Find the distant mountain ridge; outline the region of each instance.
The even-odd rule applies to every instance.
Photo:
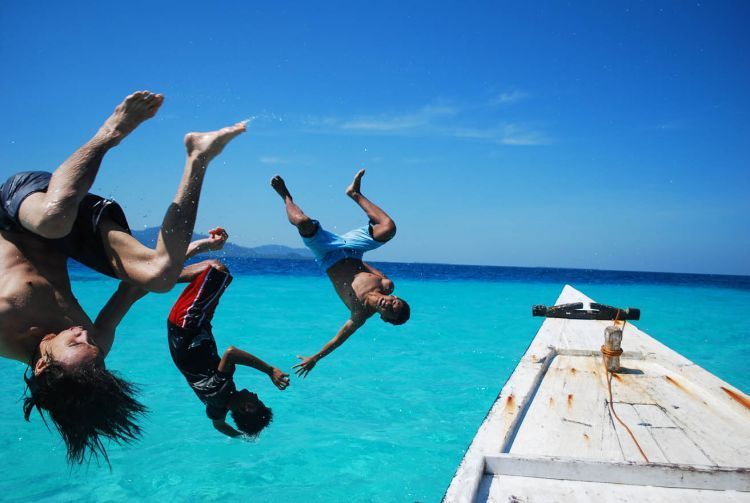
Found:
[[[305,248],[293,248],[281,245],[263,245],[255,247],[245,247],[231,243],[231,236],[230,241],[226,244],[221,252],[219,252],[222,256],[236,258],[257,258],[311,260],[313,257],[310,251]],[[145,245],[151,247],[155,246],[160,229],[159,227],[151,227],[141,230],[135,230],[132,232],[133,236]],[[192,240],[208,237],[204,234],[194,233]]]

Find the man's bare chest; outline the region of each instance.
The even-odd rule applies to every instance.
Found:
[[[350,282],[345,280],[343,281],[334,282],[335,289],[342,300],[352,312],[363,312],[368,310],[365,301],[369,293],[378,289],[378,283],[377,278],[370,274],[360,273],[353,277]]]
[[[69,289],[56,288],[44,279],[33,277],[14,282],[12,290],[5,289],[3,299],[6,306],[3,325],[8,328],[18,333],[32,332],[40,330],[47,333],[62,330],[76,325],[89,326],[91,322]]]

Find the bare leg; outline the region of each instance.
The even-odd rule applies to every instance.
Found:
[[[317,228],[316,224],[295,204],[291,195],[287,188],[283,179],[278,174],[271,179],[271,185],[274,189],[284,201],[289,222],[293,225],[298,228],[299,233],[304,237],[311,237],[316,232]]]
[[[115,146],[144,121],[154,116],[163,102],[163,96],[145,91],[139,91],[127,97],[101,127],[94,137],[57,168],[53,174],[46,192],[32,194],[23,202],[19,211],[19,218],[24,228],[47,238],[58,238],[67,235],[70,231],[76,218],[79,204],[93,183],[103,158],[107,151]]]
[[[151,291],[164,292],[172,288],[179,277],[182,270],[188,245],[192,236],[204,176],[209,162],[220,153],[231,140],[246,130],[243,122],[233,126],[206,133],[190,133],[184,137],[188,155],[182,179],[176,194],[165,215],[155,249],[148,249],[110,220],[103,225],[104,243],[111,263],[117,275],[120,279],[134,283]]]
[[[372,232],[373,238],[377,241],[385,242],[393,238],[396,232],[396,226],[392,219],[379,207],[367,199],[360,191],[361,180],[365,173],[365,169],[361,169],[356,175],[351,185],[346,190],[346,194],[356,202],[364,211],[367,215],[372,225]]]

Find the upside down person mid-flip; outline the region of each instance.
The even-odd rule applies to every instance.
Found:
[[[206,405],[206,414],[218,431],[231,437],[243,435],[255,437],[271,422],[273,416],[270,408],[266,407],[256,394],[244,389],[237,391],[234,381],[236,365],[248,366],[267,374],[276,387],[283,391],[289,384],[289,376],[277,368],[273,367],[256,357],[234,346],[229,346],[220,359],[213,334],[211,322],[220,298],[232,279],[227,267],[214,259],[186,267],[185,275],[193,278],[172,308],[168,318],[168,337],[170,352],[174,362],[200,400]],[[229,411],[239,431],[228,424],[225,418]]]
[[[283,179],[277,175],[271,181],[271,185],[283,200],[289,222],[297,228],[305,244],[312,252],[320,266],[325,270],[340,298],[349,309],[351,316],[332,339],[315,355],[307,357],[298,356],[302,362],[295,366],[297,375],[305,377],[320,360],[342,344],[376,312],[383,320],[396,326],[404,323],[410,318],[410,308],[406,301],[393,295],[394,283],[383,273],[362,260],[363,254],[379,247],[394,237],[397,230],[393,220],[380,208],[366,198],[361,192],[361,180],[366,170],[360,170],[345,193],[367,214],[369,224],[342,235],[337,235],[323,229],[319,222],[308,217],[295,203]]]

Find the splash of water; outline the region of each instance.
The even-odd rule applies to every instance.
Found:
[[[248,125],[257,120],[265,121],[284,122],[284,118],[273,113],[263,113],[256,115],[251,115],[241,121],[239,121],[247,125]]]

